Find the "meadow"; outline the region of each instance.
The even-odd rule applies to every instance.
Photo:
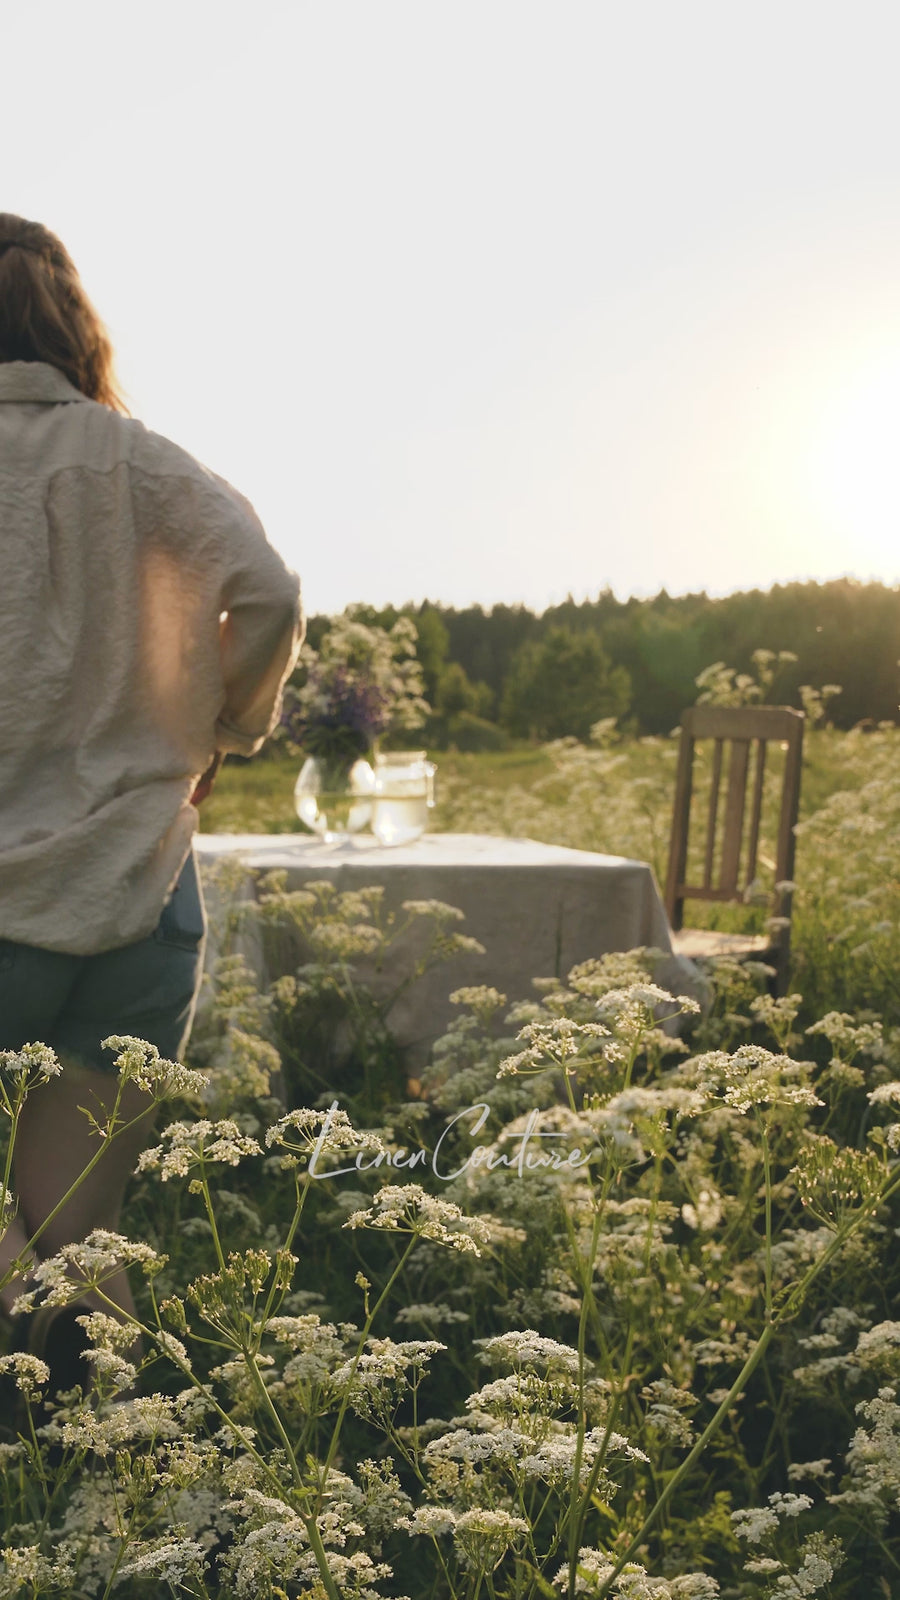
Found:
[[[900,816],[900,733],[892,723],[845,732],[823,726],[808,730],[804,756],[796,869],[794,977],[810,1013],[873,1006],[891,1021],[900,1021],[900,915],[896,834]],[[660,884],[665,883],[677,749],[675,737],[618,738],[613,728],[601,729],[598,741],[587,745],[566,738],[545,746],[523,743],[497,753],[439,752],[433,830],[514,835],[650,861]],[[298,761],[281,752],[246,763],[228,762],[200,816],[205,832],[304,832],[291,802]],[[696,925],[750,932],[762,931],[767,910],[761,893],[760,904],[734,908],[693,905],[690,918]],[[774,787],[766,816],[771,840],[774,829]],[[773,887],[762,864],[763,891]]]
[[[435,1048],[420,1098],[411,1101],[384,1007],[359,972],[400,933],[375,891],[289,893],[277,873],[217,928],[221,954],[184,1068],[161,1062],[140,1041],[118,1040],[119,1070],[160,1103],[158,1131],[132,1184],[123,1236],[95,1236],[39,1267],[36,1298],[61,1304],[103,1284],[122,1259],[133,1264],[140,1326],[91,1315],[96,1392],[47,1405],[42,1364],[17,1353],[0,1358],[10,1388],[3,1442],[0,1596],[192,1595],[350,1600],[542,1600],[579,1595],[637,1600],[900,1594],[900,1203],[900,1025],[896,978],[900,956],[900,730],[884,725],[867,731],[812,730],[804,767],[790,994],[774,1001],[759,967],[717,964],[710,1012],[657,989],[644,952],[598,957],[556,981],[537,973],[533,1000],[513,1008],[489,985],[454,992],[459,1019]],[[671,739],[620,741],[610,727],[591,745],[520,746],[491,756],[440,756],[436,828],[514,833],[647,859],[664,875],[674,763]],[[206,831],[291,831],[294,763],[279,755],[226,767],[202,815]],[[245,918],[262,939],[296,936],[304,959],[260,993],[240,953]],[[36,1047],[4,1060],[0,1081],[12,1141],[23,1100],[56,1065]],[[413,908],[453,991],[453,909],[425,901]],[[759,894],[727,916],[760,927],[767,912]],[[322,1062],[341,1063],[339,1106],[322,1083]],[[115,1117],[98,1130],[98,1152],[122,1132]]]

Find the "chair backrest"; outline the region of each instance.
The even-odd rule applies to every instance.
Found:
[[[682,927],[684,899],[733,902],[742,900],[746,887],[756,879],[767,748],[769,742],[786,746],[775,859],[775,883],[792,880],[800,788],[804,713],[787,707],[725,707],[697,705],[683,713],[665,901],[672,928]],[[687,882],[688,852],[695,743],[710,739],[714,740],[700,883]],[[719,841],[720,799],[724,747],[730,745],[723,827]],[[790,891],[781,891],[774,909],[778,917],[790,917]],[[756,746],[749,825],[745,828],[752,745]],[[787,942],[775,936],[773,944]]]

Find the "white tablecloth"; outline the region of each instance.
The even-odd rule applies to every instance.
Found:
[[[332,881],[339,891],[375,884],[384,885],[387,909],[398,909],[404,900],[436,899],[461,909],[466,920],[453,926],[481,941],[486,954],[463,954],[429,972],[398,1001],[389,1018],[393,1034],[410,1053],[411,1062],[420,1064],[457,1011],[447,1000],[453,990],[467,984],[491,984],[511,1000],[533,997],[532,977],[565,976],[576,963],[609,952],[653,945],[669,954],[655,974],[657,981],[676,992],[699,993],[698,973],[691,963],[671,954],[671,933],[652,870],[647,863],[521,839],[475,835],[427,834],[410,845],[386,848],[366,834],[334,846],[305,835],[198,835],[194,839],[199,865],[237,854],[254,873],[285,868],[290,889],[316,879]],[[387,971],[380,980],[389,988],[396,975]]]

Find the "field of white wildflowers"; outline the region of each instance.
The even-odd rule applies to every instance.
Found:
[[[719,964],[710,1014],[652,984],[652,956],[640,951],[584,963],[560,982],[536,973],[533,1000],[513,1006],[490,986],[454,992],[458,1015],[411,1102],[384,1006],[364,985],[358,965],[400,934],[376,891],[288,893],[273,873],[250,909],[262,938],[297,939],[297,968],[260,993],[239,954],[234,922],[220,929],[222,954],[183,1069],[158,1060],[140,1041],[112,1040],[123,1081],[133,1078],[161,1103],[158,1131],[132,1185],[122,1237],[98,1233],[40,1266],[33,1303],[66,1304],[131,1262],[139,1324],[90,1314],[95,1391],[50,1399],[43,1364],[21,1353],[2,1356],[0,1596],[307,1597],[311,1600],[530,1600],[892,1595],[900,1592],[900,1035],[896,975],[900,967],[900,730],[810,734],[799,845],[792,994],[772,1001],[759,968]],[[602,729],[595,745],[549,747],[527,783],[445,784],[442,826],[512,831],[664,862],[672,782],[671,741],[619,744]],[[4,1195],[21,1104],[57,1063],[39,1046],[0,1062],[0,1095],[7,1135]],[[453,991],[454,919],[428,901],[408,912],[432,926],[431,954]],[[98,1150],[122,1131],[115,1115],[98,1133]],[[660,1025],[677,1014],[680,1037]]]

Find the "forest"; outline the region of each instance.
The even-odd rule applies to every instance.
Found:
[[[784,656],[766,698],[779,703],[801,705],[801,685],[840,685],[828,713],[838,728],[897,720],[900,646],[900,589],[844,578],[824,583],[792,583],[715,598],[704,593],[673,596],[662,590],[652,598],[620,600],[608,589],[581,603],[571,598],[538,614],[521,605],[471,606],[461,610],[431,602],[383,608],[358,607],[361,620],[390,627],[401,613],[414,617],[427,696],[436,713],[426,733],[429,745],[475,749],[501,748],[506,736],[548,739],[570,735],[585,739],[593,722],[612,715],[628,733],[665,735],[677,724],[682,710],[696,698],[696,676],[718,660],[742,672],[752,672],[752,654],[761,648]],[[329,626],[329,618],[315,615],[309,622],[309,642],[316,647]]]

